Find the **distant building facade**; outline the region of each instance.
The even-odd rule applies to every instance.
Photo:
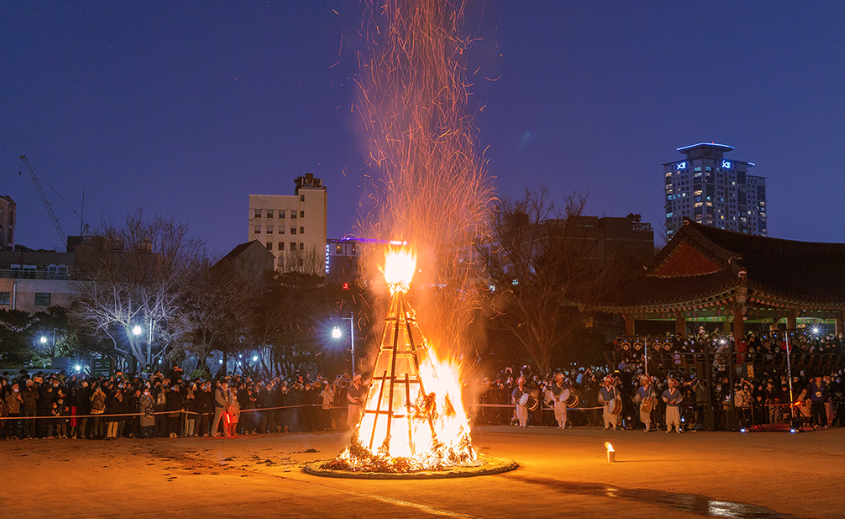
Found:
[[[10,196],[0,195],[0,251],[10,251],[15,249],[15,231],[16,209],[16,204]]]
[[[615,260],[622,259],[643,266],[647,265],[653,258],[655,253],[654,244],[654,232],[651,224],[641,222],[641,215],[631,214],[626,217],[611,217],[577,216],[575,221],[576,231],[572,233],[573,238],[583,241],[586,246],[586,254],[585,259],[605,268]]]
[[[334,284],[342,284],[347,283],[351,286],[355,282],[361,271],[362,248],[368,242],[352,238],[346,238],[342,239],[327,239],[325,249],[325,270],[326,282]]]
[[[321,180],[310,173],[295,179],[296,186],[294,195],[249,195],[249,217],[247,241],[259,240],[274,256],[276,270],[288,271],[292,270],[317,273],[321,273],[324,268],[324,253],[327,235],[327,191]]]
[[[534,254],[540,254],[552,240],[563,240],[567,242],[572,251],[577,253],[583,260],[600,269],[613,268],[619,270],[640,270],[651,262],[655,254],[653,229],[651,224],[641,222],[641,215],[631,213],[626,217],[573,216],[569,219],[550,219],[541,223],[539,230],[529,229],[528,217],[524,214],[514,216],[513,232],[518,234],[523,233],[526,237],[534,235],[536,240]],[[487,251],[483,254],[489,256],[496,254],[500,245],[496,242],[477,245]],[[510,260],[505,256],[500,256],[499,261],[508,272],[511,267]],[[467,253],[466,263],[479,269],[477,259]]]
[[[766,177],[747,174],[754,163],[724,158],[724,154],[735,149],[729,145],[710,143],[700,143],[676,149],[684,155],[683,159],[664,164],[666,229],[667,237],[671,239],[683,224],[684,216],[694,222],[722,229],[763,236],[767,234]]]
[[[72,279],[75,257],[74,253],[67,253],[48,251],[17,250],[0,252],[0,309],[24,311],[30,313],[45,311],[51,306],[69,307],[75,295]]]

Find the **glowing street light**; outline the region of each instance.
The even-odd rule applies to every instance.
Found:
[[[139,325],[135,325],[132,330],[133,335],[137,336],[141,334],[142,333],[142,329]]]
[[[74,368],[75,371],[77,372],[81,371],[81,366],[79,365],[75,365]]]
[[[350,341],[351,347],[352,367],[352,371],[353,377],[355,374],[355,353],[354,330],[354,312],[350,312],[350,317],[346,318],[339,318],[342,320],[350,320]],[[339,326],[334,326],[332,332],[332,336],[335,340],[341,338],[342,334]]]
[[[258,361],[258,357],[256,354],[255,356],[253,356],[252,360],[254,361],[252,362],[256,362]]]
[[[43,336],[41,336],[40,339],[40,343],[42,344],[46,344],[47,342],[47,337]]]

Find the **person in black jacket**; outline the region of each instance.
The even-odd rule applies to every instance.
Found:
[[[118,432],[119,424],[123,417],[113,415],[123,414],[127,412],[128,408],[128,401],[123,390],[123,384],[119,384],[118,387],[108,393],[106,400],[106,416],[107,428],[106,439],[111,440],[118,438]]]
[[[47,383],[42,385],[40,389],[40,396],[38,400],[37,413],[38,417],[44,417],[53,416],[52,405],[56,399],[56,393],[49,379]],[[49,418],[39,418],[37,421],[36,433],[39,438],[52,437],[56,420]]]
[[[208,436],[210,423],[209,421],[213,405],[212,400],[213,396],[211,391],[209,382],[205,382],[200,385],[199,391],[195,393],[197,413],[197,422],[195,425],[195,433],[199,436]]]
[[[169,438],[176,438],[180,436],[181,432],[181,422],[183,406],[183,396],[179,385],[173,385],[166,394],[166,408],[168,412],[169,434]]]
[[[73,403],[72,411],[72,415],[81,416],[81,418],[76,419],[76,425],[72,436],[77,439],[83,439],[87,437],[88,416],[90,413],[90,394],[89,385],[87,380],[82,380],[80,384],[74,387],[74,391],[71,399]]]
[[[35,430],[35,418],[38,414],[37,410],[37,406],[40,395],[33,380],[26,380],[25,387],[21,392],[23,400],[23,416],[34,418],[24,420],[24,438],[28,439],[36,437]]]
[[[167,407],[167,386],[160,381],[156,381],[155,387],[151,392],[154,404],[154,420],[155,422],[154,437],[164,437],[169,435],[169,426],[166,413]]]
[[[127,417],[126,424],[128,424],[129,431],[128,433],[130,438],[137,438],[141,437],[140,416],[140,411],[141,413],[139,402],[141,395],[141,389],[136,387],[127,392],[126,396],[127,408],[127,412],[136,416]],[[123,435],[122,434],[119,429],[119,435]]]
[[[256,389],[258,390],[257,397],[257,407],[260,409],[267,409],[273,407],[273,388],[272,383],[268,382],[266,386],[258,385]],[[275,411],[261,411],[260,420],[258,426],[258,432],[262,434],[268,432],[275,432]]]

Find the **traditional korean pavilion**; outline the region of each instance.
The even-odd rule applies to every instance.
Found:
[[[733,331],[736,337],[744,336],[747,323],[786,323],[786,329],[795,329],[799,322],[834,322],[837,334],[844,331],[843,320],[845,313],[845,244],[803,242],[771,238],[723,230],[686,220],[679,231],[657,255],[644,274],[615,291],[602,297],[592,306],[593,310],[620,314],[625,318],[626,335],[635,335],[636,320],[675,321],[676,334],[686,335],[686,321],[705,322],[722,322],[724,332]]]

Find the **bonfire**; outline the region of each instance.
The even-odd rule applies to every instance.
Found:
[[[469,422],[462,400],[459,378],[460,366],[454,362],[440,360],[434,355],[432,346],[421,333],[407,295],[416,266],[415,256],[404,250],[390,252],[386,255],[384,273],[391,299],[372,379],[361,418],[353,434],[350,446],[337,458],[323,465],[325,469],[365,472],[404,473],[445,470],[457,466],[468,466],[476,463],[477,455],[471,443]]]

